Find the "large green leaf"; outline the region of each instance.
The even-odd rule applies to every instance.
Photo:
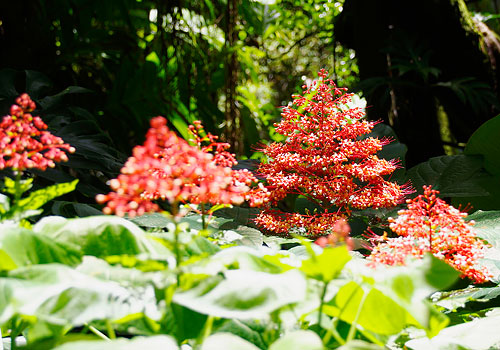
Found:
[[[269,350],[301,350],[305,349],[312,350],[322,350],[324,349],[322,341],[320,337],[315,333],[311,331],[307,330],[297,330],[284,335],[272,344],[269,348]]]
[[[482,155],[484,158],[484,166],[491,174],[500,175],[500,160],[498,156],[500,153],[500,138],[498,137],[500,130],[500,114],[486,122],[477,129],[468,140],[464,153],[470,155]]]
[[[407,177],[419,194],[423,192],[422,186],[427,185],[432,185],[434,189],[439,190],[442,197],[454,197],[485,196],[489,194],[481,185],[481,177],[482,161],[480,157],[467,155],[456,155],[454,156],[442,156],[430,158],[428,161],[416,165],[407,172]]]
[[[185,292],[176,293],[173,298],[174,302],[194,310],[198,312],[219,317],[244,319],[255,318],[267,318],[270,313],[286,305],[297,303],[304,299],[307,285],[305,277],[298,270],[291,270],[281,274],[272,274],[249,270],[229,270],[224,273],[224,279],[218,277],[208,278],[192,289]]]
[[[475,222],[474,229],[478,237],[487,241],[492,246],[486,250],[484,258],[479,260],[479,265],[485,265],[493,276],[492,280],[498,282],[500,279],[500,211],[482,211],[480,209],[466,218]]]
[[[435,293],[438,295],[433,295],[433,300],[439,299],[435,301],[436,305],[443,307],[449,310],[455,310],[465,306],[467,302],[476,301],[480,301],[485,302],[497,298],[500,294],[500,287],[496,286],[498,287],[484,288],[472,287],[463,289],[450,291],[451,292]]]
[[[221,326],[217,328],[216,333],[230,333],[242,338],[250,342],[255,345],[261,349],[267,349],[263,339],[263,335],[261,329],[254,329],[257,324],[258,327],[258,322],[244,321],[236,319],[231,319],[225,321]]]
[[[59,263],[73,266],[77,264],[81,261],[82,254],[72,246],[63,242],[57,242],[44,235],[37,234],[30,230],[25,228],[10,226],[0,226],[0,270],[11,270],[20,267],[38,264]]]
[[[346,263],[351,260],[351,256],[350,256],[346,246],[341,246],[333,248],[325,248],[320,254],[311,256],[308,260],[303,260],[301,269],[307,276],[325,282],[329,282],[338,276]]]
[[[55,348],[52,350],[138,350],[142,349],[155,350],[177,350],[180,348],[172,337],[163,335],[157,335],[159,336],[143,337],[138,337],[131,339],[119,339],[107,341],[78,341],[66,343]]]
[[[65,265],[55,264],[46,264],[21,268],[10,272],[8,277],[0,278],[0,324],[5,324],[16,315],[35,316],[37,322],[28,335],[28,340],[61,336],[65,330],[96,320],[116,320],[135,313],[151,313],[157,316],[156,303],[153,287],[151,286],[136,290],[122,287],[119,283],[112,281],[105,281],[82,273]]]
[[[220,349],[229,350],[259,350],[259,348],[253,344],[233,334],[229,333],[216,333],[206,338],[201,347],[201,350],[222,350]]]
[[[375,269],[365,266],[359,261],[355,261],[346,268],[348,272],[353,274],[354,280],[342,287],[333,300],[324,307],[326,313],[331,316],[338,317],[348,323],[353,323],[358,314],[357,323],[366,330],[379,334],[389,335],[398,333],[407,326],[412,325],[425,329],[429,335],[435,335],[447,324],[447,317],[439,313],[427,301],[428,296],[434,291],[449,287],[456,279],[459,273],[443,262],[427,254],[423,260],[413,262],[408,266],[379,266]]]
[[[497,308],[490,312],[483,318],[477,318],[469,322],[452,326],[444,329],[436,336],[432,338],[421,338],[408,341],[405,345],[410,349],[417,350],[426,350],[430,349],[437,350],[479,350],[498,349],[500,346],[500,334],[498,331],[498,326],[500,323],[500,309]]]
[[[134,254],[147,253],[153,257],[164,258],[172,253],[160,243],[150,237],[140,228],[128,220],[114,216],[92,216],[84,218],[68,219],[60,217],[52,216],[43,218],[32,228],[36,232],[45,235],[56,241],[71,244],[78,248],[83,254],[101,257],[113,255]]]

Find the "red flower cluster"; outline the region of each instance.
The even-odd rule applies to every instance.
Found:
[[[220,204],[240,203],[244,201],[250,184],[257,179],[252,176],[245,176],[244,172],[232,170],[229,166],[219,164],[233,164],[228,154],[220,152],[221,148],[217,148],[215,138],[212,137],[216,152],[215,156],[208,152],[214,150],[210,147],[201,149],[190,145],[167,128],[165,117],[156,117],[151,120],[151,127],[147,133],[144,145],[134,147],[133,156],[128,159],[117,179],[110,180],[110,186],[115,191],[104,195],[97,195],[96,200],[100,203],[107,203],[103,213],[109,214],[114,213],[122,217],[125,213],[132,217],[143,214],[147,212],[158,211],[160,207],[152,201],[158,199],[165,200],[173,204],[180,202]],[[201,130],[201,125],[197,121],[195,129],[191,129],[196,137],[196,130]],[[224,161],[221,157],[227,157]],[[202,139],[200,137],[200,148]]]
[[[348,217],[353,209],[377,208],[394,206],[402,202],[407,189],[394,182],[387,181],[384,176],[392,174],[398,167],[397,162],[378,158],[376,153],[392,140],[369,137],[363,137],[371,132],[376,122],[363,120],[365,114],[362,108],[349,106],[352,94],[345,93],[345,89],[337,88],[334,82],[327,78],[328,72],[322,69],[319,73],[320,80],[315,82],[300,95],[293,97],[296,108],[292,106],[284,107],[281,122],[275,125],[278,133],[287,137],[284,143],[272,143],[264,148],[263,152],[269,157],[269,162],[260,166],[259,171],[268,180],[264,191],[260,191],[260,201],[265,207],[255,220],[258,225],[271,232],[282,234],[298,233],[309,236],[326,235],[330,233],[335,222],[339,219]],[[302,195],[322,209],[310,215],[290,214],[272,208],[289,194]]]
[[[406,202],[408,209],[399,211],[397,219],[389,219],[390,228],[400,236],[396,238],[372,238],[372,242],[379,240],[368,259],[375,263],[382,263],[390,265],[404,265],[408,256],[422,258],[424,254],[429,252],[438,258],[443,260],[462,273],[462,277],[467,277],[476,283],[482,283],[492,277],[486,267],[478,265],[477,261],[484,256],[485,250],[488,246],[481,240],[477,238],[472,226],[474,222],[465,222],[466,213],[460,211],[437,197],[438,191],[432,190],[430,186],[424,186],[424,194]]]
[[[39,116],[34,116],[30,113],[37,108],[26,92],[16,99],[16,104],[12,105],[10,109],[10,115],[4,116],[0,124],[0,170],[9,167],[16,171],[22,171],[29,168],[36,168],[44,171],[47,167],[54,167],[56,162],[68,160],[66,153],[62,150],[72,153],[76,150],[68,144],[65,144],[63,140],[47,131],[47,126]]]

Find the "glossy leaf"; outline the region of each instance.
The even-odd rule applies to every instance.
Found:
[[[307,330],[296,330],[298,331],[289,332],[270,345],[269,350],[301,350],[305,349],[312,350],[322,350],[324,349],[322,341],[320,337],[315,333],[311,331]]]
[[[268,314],[286,305],[299,302],[304,298],[306,290],[306,281],[302,274],[293,270],[280,274],[272,274],[248,270],[230,270],[225,273],[225,278],[221,280],[207,279],[194,288],[187,291],[175,294],[173,298],[174,302],[201,313],[219,317],[244,319],[255,318],[266,318]]]
[[[163,245],[149,236],[140,228],[131,222],[125,219],[113,216],[93,216],[84,218],[68,219],[53,216],[43,218],[32,229],[37,233],[42,234],[54,240],[72,245],[81,251],[84,255],[91,255],[102,257],[111,255],[134,254],[146,253],[154,257],[164,257],[172,255]]]
[[[237,336],[230,333],[216,333],[206,338],[201,347],[201,350],[218,350],[222,349],[229,350],[260,350],[257,346]]]
[[[82,254],[71,245],[61,242],[57,242],[46,236],[37,234],[31,230],[19,227],[11,226],[0,226],[0,270],[12,270],[16,268],[38,264],[59,263],[73,266],[77,264],[81,261]]]
[[[172,337],[163,335],[157,335],[159,336],[145,337],[138,337],[131,339],[119,339],[108,341],[101,340],[99,341],[78,341],[66,343],[55,348],[52,350],[90,350],[88,349],[97,350],[136,350],[140,349],[157,350],[177,350],[180,348]]]
[[[29,336],[35,338],[61,336],[68,327],[80,326],[94,320],[119,319],[127,315],[155,309],[156,302],[152,288],[144,289],[140,292],[125,288],[116,282],[110,281],[104,281],[77,271],[67,266],[58,264],[48,264],[44,265],[37,265],[21,268],[9,273],[8,277],[0,278],[0,308],[0,324],[4,324],[16,315],[37,316],[36,332],[31,332]]]

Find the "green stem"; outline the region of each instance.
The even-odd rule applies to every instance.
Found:
[[[321,296],[319,309],[318,316],[318,326],[321,327],[322,312],[323,312],[324,299],[327,291],[327,287],[329,282],[324,282],[324,285]]]
[[[178,207],[178,203],[173,203],[172,206],[171,210],[172,214],[172,219],[174,223],[175,227],[174,232],[174,247],[175,261],[176,259],[175,266],[175,270],[177,282],[177,286],[181,285],[180,284],[180,272],[181,256],[179,236],[180,232],[180,228],[179,223],[177,217]]]
[[[349,330],[348,337],[347,335],[346,342],[347,342],[351,341],[354,337],[358,320],[365,301],[368,294],[368,292],[364,292],[363,296],[360,303],[355,317],[353,321]]]
[[[106,326],[109,338],[112,339],[116,339],[116,334],[112,325],[111,321],[108,318],[106,321]]]
[[[109,340],[111,339],[105,335],[96,328],[95,327],[88,324],[85,324],[92,333],[93,333],[100,338],[104,340],[110,341]]]
[[[206,217],[206,212],[204,203],[201,203],[201,210],[202,224],[203,230],[207,230],[208,228],[208,220],[207,222],[205,215]]]
[[[201,333],[200,337],[197,338],[195,348],[202,345],[205,339],[211,334],[213,326],[214,320],[215,319],[214,316],[208,316],[203,329]]]
[[[328,331],[323,338],[323,344],[326,346],[330,340],[331,336],[333,336],[338,343],[344,346],[345,342],[345,341],[338,332],[336,328],[338,319],[336,316],[332,321],[332,326]]]

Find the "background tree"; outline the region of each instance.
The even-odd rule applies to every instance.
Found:
[[[338,39],[345,45],[354,49],[357,54],[361,83],[359,87],[368,100],[370,117],[381,118],[395,128],[402,141],[408,145],[407,160],[409,164],[415,164],[437,155],[443,154],[442,130],[448,127],[452,134],[447,141],[456,147],[463,146],[474,130],[498,112],[498,91],[492,90],[498,78],[478,44],[483,39],[463,0],[439,1],[429,0],[416,2],[346,0],[343,10],[334,29]]]

